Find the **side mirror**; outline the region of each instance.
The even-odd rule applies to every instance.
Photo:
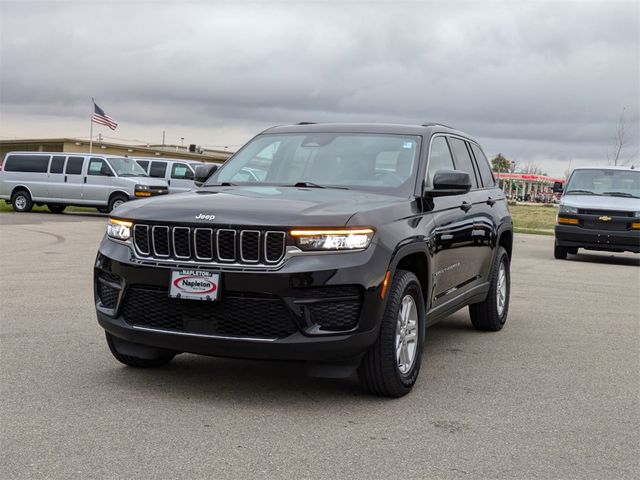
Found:
[[[563,182],[559,182],[558,181],[554,182],[552,189],[554,193],[562,193],[563,191]]]
[[[434,175],[432,189],[425,190],[425,196],[435,197],[440,196],[445,196],[458,195],[466,193],[471,189],[471,180],[470,175],[466,172],[458,170],[437,170]]]
[[[195,172],[194,180],[194,184],[198,187],[202,186],[213,174],[218,169],[219,165],[215,164],[209,164],[205,165],[200,165],[196,167]]]

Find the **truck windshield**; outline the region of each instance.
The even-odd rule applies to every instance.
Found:
[[[568,182],[566,189],[566,195],[601,195],[640,198],[640,171],[630,170],[608,169],[604,168],[602,169],[578,169],[573,172]]]
[[[122,177],[133,176],[140,177],[144,177],[148,176],[142,167],[139,166],[137,162],[132,159],[124,157],[114,157],[106,159],[116,173],[116,175]]]
[[[316,188],[364,189],[408,196],[413,192],[420,141],[420,136],[383,134],[341,133],[313,133],[295,134],[267,134],[256,137],[228,160],[207,182],[205,186],[228,184],[236,185],[253,184]]]

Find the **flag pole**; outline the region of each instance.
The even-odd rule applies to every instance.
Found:
[[[95,104],[93,96],[91,99],[92,103],[92,107],[90,119],[90,138],[89,153],[92,153],[93,133],[93,116],[95,109]]]

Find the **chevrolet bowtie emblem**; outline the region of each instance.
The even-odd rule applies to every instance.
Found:
[[[604,215],[605,216],[600,216],[598,219],[601,221],[607,222],[613,219],[612,218],[612,217]]]

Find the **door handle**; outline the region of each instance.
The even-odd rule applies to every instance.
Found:
[[[67,175],[65,175],[64,178],[64,183],[67,183]]]
[[[466,212],[468,211],[472,208],[472,204],[465,201],[463,201],[463,202],[460,206],[461,209]]]
[[[486,203],[490,206],[493,206],[496,202],[496,200],[489,196]]]
[[[87,178],[85,175],[84,180],[85,185],[87,182]]]

